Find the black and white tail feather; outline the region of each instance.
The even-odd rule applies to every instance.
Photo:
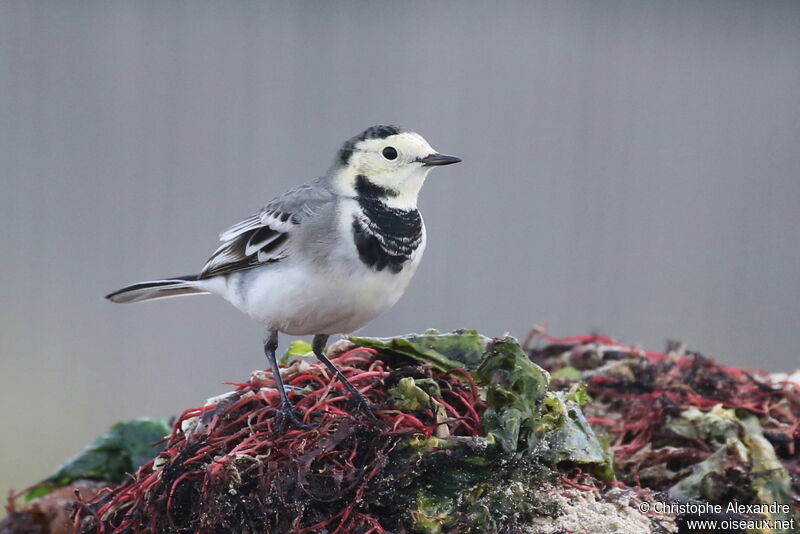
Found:
[[[209,281],[216,277],[278,262],[287,256],[290,236],[296,232],[303,219],[314,215],[320,207],[334,202],[336,198],[326,178],[321,178],[294,188],[268,203],[261,211],[234,225],[219,235],[221,243],[199,274],[142,282],[127,286],[106,296],[111,302],[128,303],[196,294],[208,294]]]
[[[181,296],[195,294],[208,294],[208,292],[198,286],[199,275],[190,275],[168,279],[142,282],[130,285],[120,289],[106,296],[107,299],[117,303],[128,303]]]

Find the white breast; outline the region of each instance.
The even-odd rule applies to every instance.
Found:
[[[342,216],[339,229],[341,238],[338,246],[326,255],[326,260],[321,261],[318,255],[312,260],[301,251],[293,250],[289,257],[279,262],[228,275],[227,279],[209,284],[209,290],[222,296],[242,311],[261,323],[291,335],[331,334],[353,332],[393,306],[403,294],[415,272],[425,248],[425,236],[424,225],[422,242],[400,272],[394,274],[388,270],[376,271],[361,262],[352,239],[352,217]]]

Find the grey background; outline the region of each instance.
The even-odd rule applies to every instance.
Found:
[[[143,279],[196,272],[215,246],[216,234],[287,188],[324,172],[342,141],[373,123],[395,122],[420,132],[439,150],[464,157],[464,164],[434,172],[423,191],[421,205],[429,230],[428,250],[411,288],[397,307],[364,329],[364,334],[387,335],[437,328],[474,327],[489,335],[524,335],[533,323],[546,324],[556,336],[598,331],[658,350],[667,338],[677,338],[729,364],[780,370],[797,366],[797,328],[800,317],[800,209],[800,2],[687,2],[297,2],[0,2],[0,277],[0,403],[0,492],[37,480],[114,421],[142,415],[171,415],[226,390],[220,381],[241,379],[262,363],[260,328],[220,299],[198,297],[119,307],[101,299],[108,291]]]

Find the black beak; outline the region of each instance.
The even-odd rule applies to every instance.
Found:
[[[417,161],[421,162],[425,166],[440,166],[453,164],[463,161],[459,158],[454,156],[445,155],[443,154],[435,153],[422,158],[418,158]]]

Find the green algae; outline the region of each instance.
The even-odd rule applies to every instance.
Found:
[[[79,454],[63,463],[52,474],[26,494],[25,499],[29,501],[47,494],[57,487],[67,485],[78,479],[88,479],[118,483],[122,481],[128,473],[132,473],[156,456],[163,448],[163,444],[159,443],[171,430],[169,423],[163,419],[140,418],[135,420],[115,423],[105,434],[98,437]]]
[[[435,534],[446,532],[514,532],[513,525],[522,524],[533,514],[557,514],[555,505],[537,501],[533,496],[535,488],[557,478],[556,466],[564,463],[584,465],[605,481],[614,478],[610,449],[593,433],[580,408],[589,398],[582,386],[567,392],[548,392],[549,374],[531,361],[514,338],[490,339],[468,330],[442,334],[434,331],[394,339],[350,338],[358,345],[399,354],[446,372],[460,366],[470,372],[487,406],[481,421],[484,431],[483,436],[465,437],[439,435],[428,438],[419,435],[408,439],[396,450],[386,484],[390,489],[379,493],[384,498],[399,503],[406,523],[412,532]],[[433,380],[405,377],[390,392],[397,407],[410,410],[436,409],[441,393]]]
[[[669,491],[671,495],[682,498],[703,498],[715,503],[725,500],[721,492],[725,488],[716,483],[719,476],[731,468],[747,473],[754,502],[766,505],[774,503],[787,505],[791,503],[791,484],[789,474],[778,458],[772,445],[764,436],[762,427],[757,417],[747,412],[724,408],[718,404],[706,413],[694,408],[684,410],[679,416],[670,418],[666,427],[676,434],[691,439],[698,439],[718,447],[709,457],[693,466],[691,473],[672,486]],[[790,516],[786,514],[773,514],[769,519],[790,520]]]
[[[421,363],[429,364],[436,369],[446,371],[459,367],[470,369],[475,367],[480,363],[486,347],[490,339],[479,334],[474,330],[459,330],[449,333],[441,333],[431,329],[422,334],[411,334],[403,337],[387,338],[377,338],[349,337],[350,341],[359,346],[402,355]]]

